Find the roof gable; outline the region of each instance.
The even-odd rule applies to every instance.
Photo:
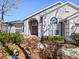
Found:
[[[38,14],[49,9],[53,7],[55,7],[62,4],[62,3],[63,2],[60,1],[56,2],[56,3],[49,6],[40,10],[36,12],[31,15],[28,16],[24,18],[24,21],[29,18]]]
[[[36,15],[42,12],[54,7],[58,5],[60,5],[58,8],[64,7],[62,6],[68,5],[75,9],[79,11],[79,7],[76,5],[68,1],[64,3],[63,3],[60,1],[56,3],[45,8],[39,11],[38,11],[35,13],[29,16],[25,17],[23,21],[27,20],[27,19]],[[55,9],[54,8],[54,10],[55,10]],[[56,8],[56,9],[57,9],[57,8]]]

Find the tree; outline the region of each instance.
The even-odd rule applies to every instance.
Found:
[[[15,7],[17,0],[1,0],[0,3],[1,1],[0,5],[0,9],[1,21],[3,22],[4,21],[4,17],[7,13],[9,11],[13,8],[15,8]]]
[[[16,3],[17,5],[18,0],[0,0],[0,21],[2,22],[1,27],[0,31],[1,30],[2,32],[2,26],[5,19],[5,16],[7,16],[9,11],[11,11],[11,9],[15,9]]]

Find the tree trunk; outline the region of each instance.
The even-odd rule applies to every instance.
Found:
[[[1,22],[2,24],[4,21],[4,8],[3,10],[4,6],[2,6],[1,15]],[[3,28],[2,27],[4,25],[1,24],[1,27],[0,31],[2,31]]]
[[[31,59],[28,54],[23,47],[22,47],[18,44],[16,44],[22,51],[25,56],[25,59]]]

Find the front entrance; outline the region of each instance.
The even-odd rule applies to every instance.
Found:
[[[31,35],[35,35],[38,36],[38,21],[34,19],[32,19],[32,21],[31,19],[29,23],[30,29],[30,31]]]
[[[61,34],[61,36],[65,36],[65,24],[62,22],[60,22]]]

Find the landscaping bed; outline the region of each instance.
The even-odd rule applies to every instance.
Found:
[[[66,43],[64,41],[64,37],[62,36],[43,36],[40,40],[40,38],[34,35],[28,36],[27,37],[23,39],[23,37],[18,33],[9,33],[4,32],[0,33],[0,42],[2,50],[3,50],[5,51],[1,53],[4,53],[5,55],[5,57],[10,56],[12,55],[13,57],[14,53],[19,52],[18,54],[18,58],[21,59],[27,59],[28,56],[28,59],[72,59],[70,58],[75,59],[79,59],[79,46],[75,44],[74,46],[74,44]],[[75,38],[74,36],[73,38]],[[1,48],[0,50],[1,51]]]

